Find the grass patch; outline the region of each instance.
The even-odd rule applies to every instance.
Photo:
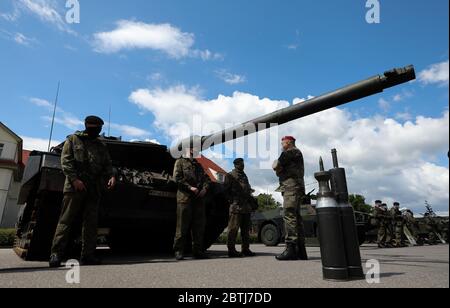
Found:
[[[13,246],[15,237],[15,230],[13,229],[0,229],[0,248],[9,248]]]

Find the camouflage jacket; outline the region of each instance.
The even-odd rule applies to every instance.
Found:
[[[416,223],[417,223],[413,214],[409,212],[405,212],[403,215],[405,222],[409,225],[416,225]]]
[[[66,179],[64,189],[64,193],[75,192],[72,183],[77,179],[82,181],[87,187],[88,191],[93,190],[99,193],[106,184],[105,180],[114,176],[111,158],[106,146],[98,139],[90,140],[84,132],[77,132],[68,137],[64,145],[61,157],[61,166]]]
[[[393,208],[390,211],[390,213],[392,217],[395,221],[400,222],[404,220],[402,213],[399,209]]]
[[[202,166],[194,159],[179,158],[176,162],[174,168],[173,178],[178,185],[178,191],[177,196],[178,202],[189,202],[197,197],[191,192],[190,188],[193,187],[197,188],[200,191],[204,189],[207,190],[209,189],[211,182],[210,178],[205,172]]]
[[[283,192],[299,192],[305,194],[304,171],[304,161],[302,152],[298,148],[295,147],[283,152],[278,160],[280,165],[281,169],[277,174],[279,178],[280,182],[280,186],[279,191]]]
[[[373,213],[373,217],[380,220],[389,220],[391,217],[388,211],[381,209],[383,208],[378,207],[374,207]]]
[[[230,204],[230,213],[241,214],[248,214],[252,212],[252,207],[248,198],[252,198],[251,194],[253,192],[247,176],[244,172],[235,169],[227,175],[225,184],[228,195],[228,199]]]

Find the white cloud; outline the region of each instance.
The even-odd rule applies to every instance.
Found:
[[[306,176],[307,190],[317,187],[313,175],[318,169],[319,156],[324,156],[328,168],[331,167],[330,149],[337,147],[342,167],[347,168],[350,192],[366,195],[369,203],[379,198],[390,202],[395,199],[418,211],[422,210],[425,198],[434,205],[437,211],[447,211],[449,202],[449,167],[440,166],[436,158],[446,156],[449,146],[449,114],[446,110],[441,117],[432,118],[419,116],[412,121],[401,123],[393,119],[376,116],[356,119],[346,110],[336,108],[281,126],[278,134],[270,130],[272,136],[279,138],[283,135],[295,135],[305,156]],[[214,123],[223,128],[224,123],[240,123],[291,105],[288,101],[277,101],[245,93],[236,92],[231,96],[221,95],[214,99],[207,100],[200,97],[198,89],[190,89],[184,86],[177,86],[166,89],[139,89],[131,93],[130,102],[151,113],[156,117],[155,123],[170,139],[178,139],[189,136],[191,132],[183,123],[191,126],[193,114],[200,117],[205,124]],[[259,169],[259,159],[251,159],[246,166],[252,183],[258,192],[272,191],[278,186],[277,179],[271,170]],[[205,135],[211,132],[209,127],[198,127],[193,130],[194,134]],[[217,153],[206,153],[228,168],[232,167],[226,161],[222,161]],[[305,100],[297,98],[294,102],[299,103]],[[238,152],[237,156],[244,156],[245,152]]]
[[[160,51],[165,53],[171,57],[177,59],[188,57],[198,57],[207,60],[216,59],[221,56],[208,50],[201,50],[193,49],[195,41],[195,36],[191,33],[183,32],[179,29],[169,24],[152,24],[127,20],[119,20],[114,30],[107,32],[103,32],[95,33],[93,42],[94,50],[100,53],[116,53],[123,50],[142,49],[148,49]]]
[[[16,6],[13,11],[9,13],[0,13],[0,17],[7,21],[11,22],[15,22],[20,16],[20,11]]]
[[[29,137],[25,136],[20,136],[23,140],[23,149],[33,151],[33,150],[42,151],[46,151],[48,150],[48,146],[49,140],[47,139]],[[52,147],[56,146],[61,143],[60,141],[53,140],[51,144],[51,148]]]
[[[18,0],[16,8],[23,10],[36,16],[42,21],[51,24],[59,30],[76,36],[76,32],[73,31],[66,22],[62,15],[58,11],[58,3],[53,0]]]
[[[390,110],[391,106],[390,102],[389,102],[383,98],[380,98],[378,102],[378,104],[379,108],[383,110],[384,112],[388,112]]]
[[[398,94],[394,96],[393,99],[395,102],[399,102],[403,99],[401,95],[399,94]]]
[[[0,30],[0,36],[1,36],[20,45],[28,47],[38,42],[35,38],[30,38],[23,34],[18,32],[16,33],[12,33],[8,31],[1,29]]]
[[[223,60],[224,58],[223,54],[211,52],[210,50],[199,50],[197,49],[195,50],[190,51],[190,56],[196,58],[200,58],[205,61],[212,60]]]
[[[234,74],[231,73],[226,70],[218,70],[217,72],[216,70],[216,75],[222,80],[228,84],[233,85],[244,83],[247,81],[246,77],[242,75]]]
[[[111,128],[117,131],[126,136],[135,138],[138,137],[142,137],[149,136],[150,132],[147,131],[136,127],[127,125],[123,125],[111,123]]]
[[[36,98],[30,98],[30,102],[39,107],[53,108],[53,105],[48,101],[44,99]]]
[[[80,119],[72,114],[58,107],[57,110],[57,114],[54,120],[57,124],[61,125],[71,130],[79,130],[84,129],[84,121]],[[142,137],[146,137],[150,136],[150,132],[146,130],[132,126],[113,123],[111,123],[111,128],[116,132],[126,137],[135,138]],[[36,98],[30,98],[29,101],[36,106],[44,108],[50,111],[53,111],[53,105],[48,101],[44,99]],[[53,117],[47,116],[41,117],[47,122],[51,122]],[[104,129],[106,129],[108,124],[106,124]]]
[[[403,121],[409,121],[413,119],[412,115],[408,112],[400,112],[402,113],[397,113],[395,117],[396,117],[396,119]]]
[[[431,66],[424,70],[419,73],[419,81],[426,85],[430,84],[447,85],[449,84],[449,62],[448,60],[443,62],[431,65]]]
[[[24,35],[25,34],[20,33],[16,33],[15,38],[14,36],[14,41],[19,44],[21,45],[28,46],[35,42],[35,39],[29,38]]]
[[[155,81],[162,81],[160,80],[164,79],[164,75],[162,73],[156,72],[157,73],[152,73],[149,77],[148,75],[148,80]]]

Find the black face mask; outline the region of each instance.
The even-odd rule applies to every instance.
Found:
[[[102,130],[102,127],[89,127],[87,129],[86,127],[85,133],[90,137],[88,138],[94,139],[98,138]]]

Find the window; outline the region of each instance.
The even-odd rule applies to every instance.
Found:
[[[0,143],[0,159],[2,157],[2,153],[4,148],[4,144]]]

